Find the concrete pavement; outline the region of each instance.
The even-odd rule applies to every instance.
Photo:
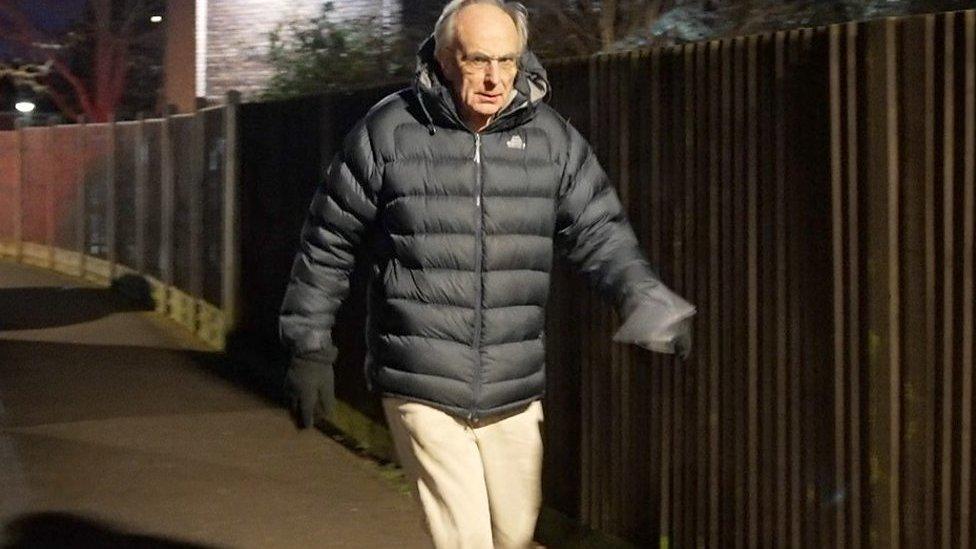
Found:
[[[428,547],[415,502],[389,479],[390,472],[315,431],[296,431],[286,413],[246,382],[235,378],[222,360],[152,313],[139,311],[111,291],[87,286],[74,279],[0,260],[0,547],[74,547],[93,544],[105,547],[297,547],[401,548]]]

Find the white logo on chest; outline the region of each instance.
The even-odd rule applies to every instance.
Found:
[[[509,139],[506,144],[508,148],[517,149],[525,149],[526,145],[521,136],[516,134]]]

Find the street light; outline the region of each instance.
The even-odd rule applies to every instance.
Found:
[[[27,114],[33,112],[36,107],[35,103],[28,101],[18,101],[15,105],[15,109],[19,112]]]
[[[162,22],[163,18],[159,15],[154,15],[150,17],[150,22],[154,23],[154,24]]]

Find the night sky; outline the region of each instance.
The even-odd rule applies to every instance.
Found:
[[[56,34],[66,29],[81,16],[86,4],[86,0],[14,0],[13,4],[17,6],[42,29],[52,34]],[[0,35],[0,61],[9,60],[12,55],[12,51],[4,42]]]
[[[80,16],[86,4],[86,0],[14,0],[17,5],[43,28],[54,31],[64,29]]]

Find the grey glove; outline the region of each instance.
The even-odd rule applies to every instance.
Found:
[[[329,417],[335,405],[333,364],[337,355],[337,350],[331,346],[326,349],[292,357],[285,381],[285,388],[290,400],[290,410],[298,427],[303,429],[313,425],[316,419]]]
[[[692,318],[697,311],[694,307],[661,283],[651,287],[643,288],[631,303],[623,324],[613,336],[613,340],[617,342],[635,344],[652,351],[675,354],[685,360],[691,351],[691,338]]]

